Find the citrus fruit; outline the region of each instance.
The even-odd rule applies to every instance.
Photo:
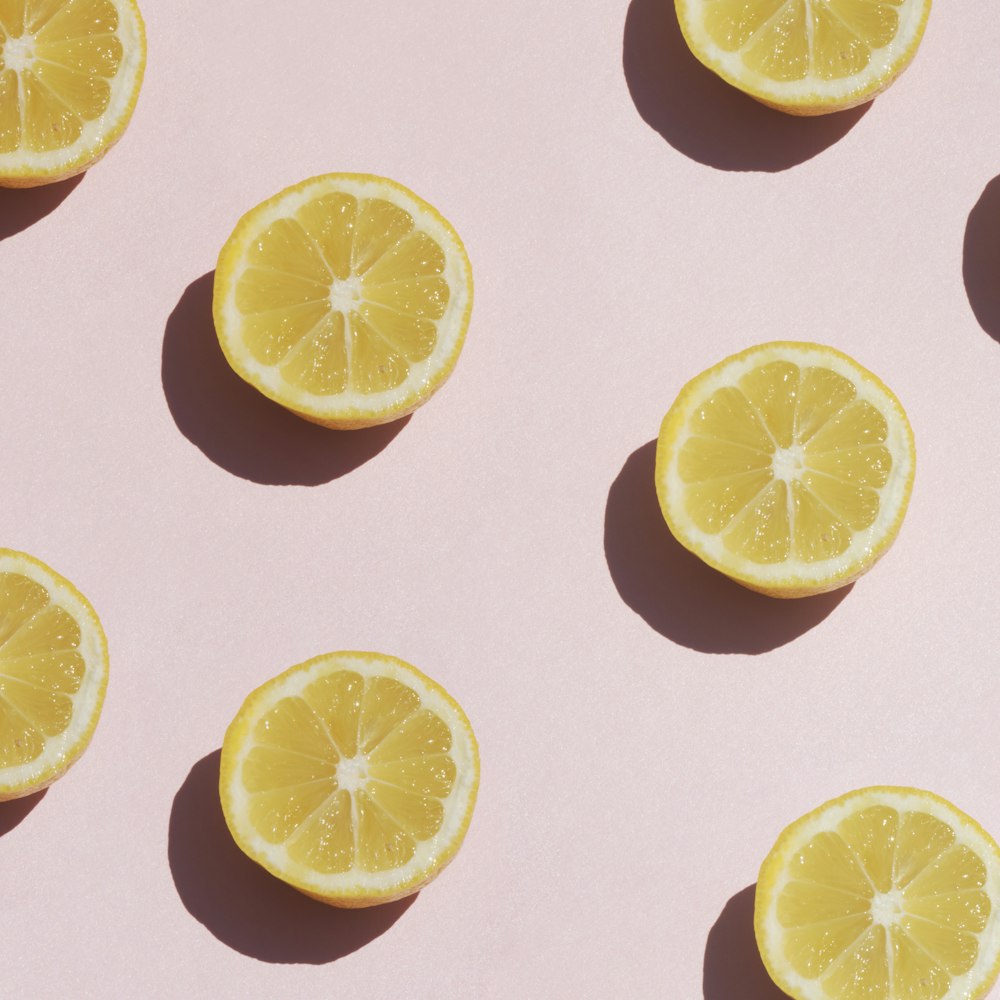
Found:
[[[389,422],[405,415],[427,400],[453,370],[463,343],[472,307],[472,271],[462,243],[452,226],[431,206],[394,181],[369,175],[331,174],[310,179],[285,190],[248,212],[240,221],[219,255],[214,288],[214,318],[221,346],[234,371],[267,396],[306,419],[334,428],[349,429]]]
[[[0,548],[0,801],[20,797],[40,790],[59,778],[83,753],[91,739],[101,711],[108,678],[107,643],[95,610],[73,585],[31,555]]]
[[[135,0],[0,0],[0,186],[29,187],[64,179],[88,168],[120,138],[130,119],[138,97],[145,65],[146,47],[143,22]]]
[[[910,497],[915,465],[913,437],[905,412],[895,396],[876,376],[836,349],[815,344],[776,342],[752,347],[704,371],[684,387],[662,422],[656,453],[656,488],[663,514],[676,540],[709,564],[750,589],[778,597],[801,597],[843,587],[868,570],[896,538]]]
[[[756,891],[754,930],[764,964],[775,983],[794,1000],[975,1000],[986,993],[1000,970],[1000,848],[975,821],[936,794],[911,788],[873,787],[852,792],[826,803],[788,826],[762,865]]]
[[[795,115],[816,115],[842,110],[864,103],[886,88],[910,63],[922,38],[932,0],[675,0],[681,31],[695,56],[724,80],[765,104]]]
[[[478,788],[479,771],[478,750],[472,728],[461,708],[441,687],[404,661],[378,653],[340,652],[319,656],[284,672],[250,694],[227,731],[221,752],[220,795],[227,824],[241,850],[271,873],[314,898],[336,906],[364,907],[410,895],[429,882],[455,855],[469,826]]]

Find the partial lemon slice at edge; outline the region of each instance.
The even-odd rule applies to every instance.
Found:
[[[43,789],[63,775],[88,747],[100,716],[108,680],[107,642],[100,622],[90,603],[71,583],[36,558],[21,552],[0,548],[0,800],[21,797]]]
[[[724,80],[766,105],[794,115],[817,115],[843,110],[865,103],[887,88],[911,62],[922,38],[931,7],[931,0],[675,0],[680,29],[695,57]]]
[[[9,0],[0,6],[0,187],[30,187],[62,180],[86,170],[106,154],[124,133],[137,103],[146,63],[146,40],[144,24],[136,0],[55,0],[26,9],[25,0]]]

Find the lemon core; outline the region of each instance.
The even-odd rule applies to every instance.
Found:
[[[15,38],[9,38],[3,47],[2,56],[2,61],[7,68],[19,73],[30,67],[35,57],[33,36],[26,35]]]

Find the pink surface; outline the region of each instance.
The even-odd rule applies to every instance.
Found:
[[[996,752],[1000,450],[999,131],[998,23],[989,0],[936,5],[915,65],[871,107],[826,120],[794,120],[763,109],[709,77],[684,50],[665,0],[592,0],[588,4],[266,0],[145,1],[150,65],[134,121],[119,147],[82,179],[46,191],[0,193],[0,258],[4,279],[3,544],[33,552],[73,580],[93,601],[109,633],[113,675],[93,746],[67,777],[39,798],[0,807],[3,999],[366,997],[777,1000],[755,957],[750,920],[757,867],[783,825],[828,797],[867,783],[910,783],[940,792],[1000,834]],[[731,586],[680,551],[659,519],[651,483],[654,438],[662,415],[685,380],[734,350],[774,337],[826,340],[880,374],[905,403],[918,441],[917,483],[903,534],[882,563],[849,591],[803,603],[774,603]],[[246,692],[283,668],[323,651],[377,649],[408,659],[443,683],[467,709],[484,759],[479,804],[463,852],[437,882],[411,900],[365,913],[329,911],[257,871],[226,838],[215,793],[220,738]],[[243,211],[292,182],[334,169],[393,176],[439,207],[464,237],[476,275],[476,302],[466,348],[450,383],[404,424],[347,436],[299,423],[231,376],[212,339],[210,276],[218,250]]]

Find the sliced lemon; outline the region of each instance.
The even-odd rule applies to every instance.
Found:
[[[85,170],[108,151],[126,129],[137,100],[145,67],[146,47],[143,22],[135,0],[0,0],[0,186],[28,187],[60,180]]]
[[[1000,971],[1000,848],[975,821],[936,794],[911,788],[875,787],[852,792],[827,803],[791,824],[782,834],[762,865],[756,891],[755,932],[763,962],[775,983],[794,1000],[975,1000],[987,992]]]
[[[91,739],[101,711],[108,679],[108,657],[105,635],[94,609],[73,585],[38,560],[23,553],[0,548],[0,800],[16,798],[41,790],[61,776],[83,753]]]
[[[354,907],[374,905],[411,894],[429,882],[456,855],[470,822],[479,783],[478,748],[471,726],[459,705],[437,684],[403,661],[377,653],[341,652],[321,656],[289,669],[252,692],[228,729],[222,747],[220,793],[227,824],[242,850],[271,873],[307,894],[332,905]]]
[[[887,87],[910,63],[922,38],[932,0],[675,0],[680,28],[695,57],[725,80],[763,103],[791,114],[814,115],[842,110],[866,102]]]
[[[369,175],[331,174],[307,180],[284,191],[245,214],[222,249],[215,276],[214,316],[221,347],[235,371],[267,396],[306,419],[334,428],[349,429],[384,423],[402,417],[426,401],[452,371],[462,347],[472,307],[472,271],[461,240],[448,222],[431,206],[394,181]]]
[[[676,540],[712,566],[747,587],[777,597],[801,597],[843,587],[868,570],[895,540],[909,501],[915,469],[914,439],[905,412],[895,396],[878,378],[838,350],[816,344],[779,342],[756,346],[723,361],[687,383],[663,420],[656,455],[656,489],[664,516]]]

